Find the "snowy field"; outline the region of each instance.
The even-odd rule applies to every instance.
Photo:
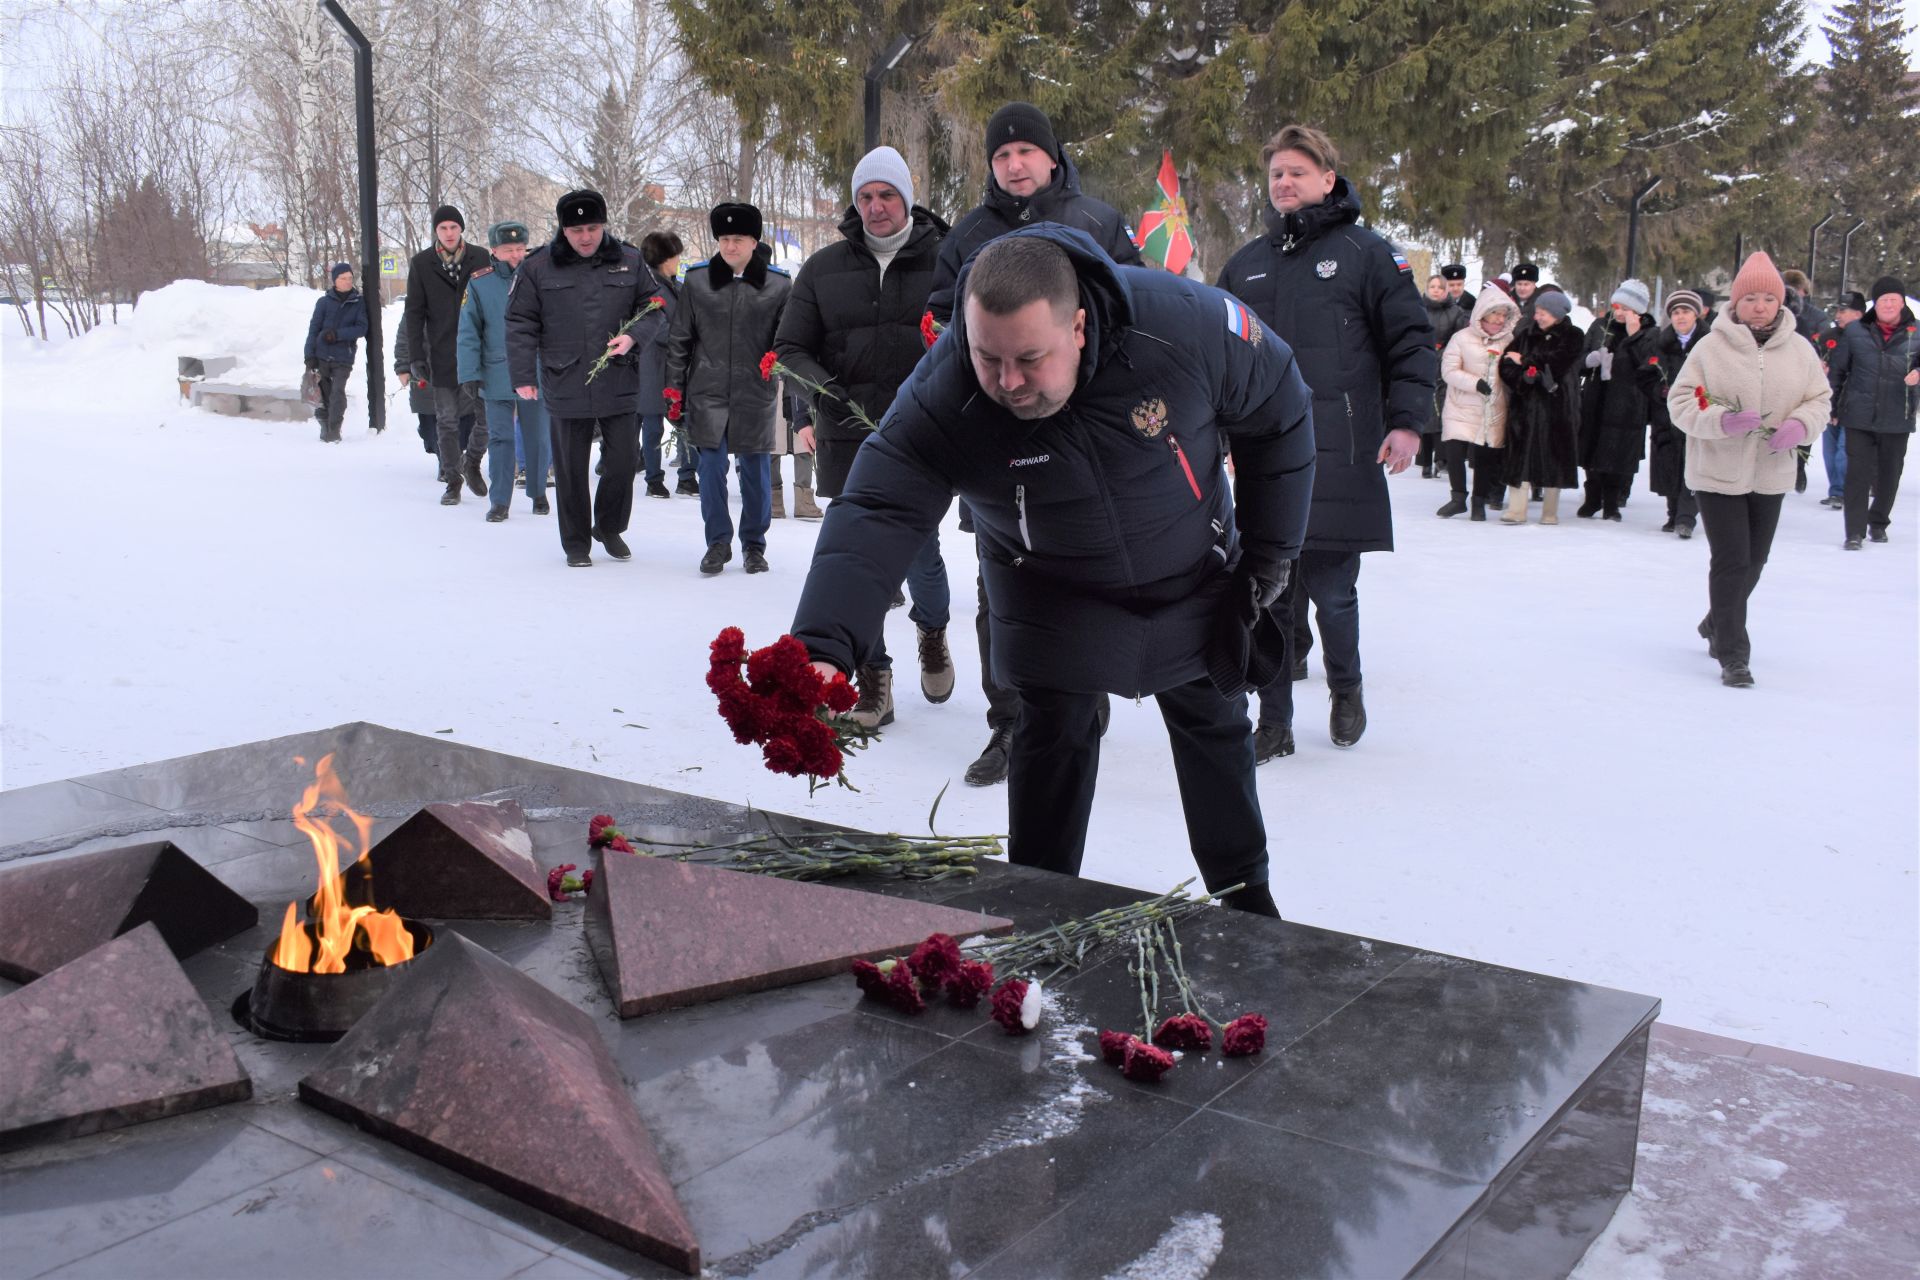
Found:
[[[1410,472],[1392,482],[1400,552],[1368,556],[1361,582],[1369,732],[1350,752],[1329,745],[1320,664],[1298,692],[1299,755],[1259,770],[1274,858],[1274,895],[1290,919],[1660,996],[1667,1022],[1904,1072],[1917,1072],[1917,879],[1917,487],[1896,515],[1892,544],[1844,555],[1816,462],[1809,494],[1790,498],[1752,621],[1757,689],[1725,690],[1693,629],[1705,608],[1706,544],[1658,534],[1664,511],[1641,481],[1620,525],[1571,519],[1556,529],[1436,520],[1445,487]],[[949,704],[925,704],[905,658],[897,724],[851,767],[859,793],[772,776],[726,733],[702,684],[707,642],[727,623],[766,644],[789,624],[817,525],[775,522],[766,576],[701,578],[697,502],[636,500],[632,562],[566,570],[551,519],[533,517],[519,493],[509,522],[487,526],[481,499],[446,509],[402,395],[390,400],[391,431],[373,437],[355,403],[342,445],[321,447],[315,427],[220,418],[179,404],[173,377],[176,354],[240,354],[235,380],[295,381],[312,293],[173,285],[116,328],[45,347],[7,331],[0,398],[1,784],[14,787],[360,719],[663,786],[867,828],[917,832],[949,780],[937,822],[947,832],[1004,830],[1005,788],[969,789],[958,778],[986,739],[971,620],[971,540],[949,525],[942,537],[962,611],[950,633],[961,684]],[[1157,711],[1118,702],[1106,744],[1085,873],[1157,892],[1194,874]],[[913,654],[912,626],[900,610],[888,622],[893,652]]]

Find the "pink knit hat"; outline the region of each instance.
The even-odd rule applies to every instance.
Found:
[[[1729,297],[1736,302],[1746,295],[1754,293],[1771,293],[1776,299],[1785,300],[1786,288],[1783,278],[1766,252],[1754,252],[1740,268],[1732,283]]]

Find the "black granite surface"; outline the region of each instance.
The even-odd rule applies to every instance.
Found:
[[[1128,1082],[1097,1059],[1095,1028],[1137,1029],[1138,1006],[1122,961],[1107,961],[1050,983],[1048,1016],[1035,1035],[1009,1038],[980,1014],[942,1008],[908,1019],[861,999],[850,980],[828,979],[620,1022],[594,968],[576,902],[556,905],[552,922],[464,922],[458,930],[588,1014],[600,1030],[716,1275],[1090,1277],[1112,1275],[1546,1277],[1566,1274],[1630,1180],[1646,1035],[1657,1001],[1308,927],[1211,912],[1180,930],[1188,969],[1208,1010],[1223,1018],[1253,1008],[1272,1020],[1267,1051],[1249,1060],[1189,1054],[1159,1087]],[[251,985],[266,934],[256,928],[181,962],[255,1083],[253,1100],[0,1156],[0,1222],[9,1276],[247,1276],[330,1273],[479,1277],[671,1276],[661,1265],[294,1101],[294,1087],[329,1047],[260,1041],[226,1019],[227,1004]],[[312,854],[286,816],[307,770],[291,761],[332,751],[355,806],[377,817],[376,839],[427,802],[512,797],[526,809],[538,863],[587,862],[584,824],[594,812],[613,812],[624,829],[719,836],[796,820],[359,723],[0,795],[0,864],[140,838],[172,840],[277,921],[287,901],[312,891]],[[1145,895],[993,863],[975,881],[875,882],[861,888],[1008,915],[1023,929]]]

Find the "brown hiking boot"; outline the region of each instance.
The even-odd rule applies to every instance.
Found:
[[[812,487],[795,485],[794,518],[804,520],[819,520],[823,518],[823,512],[816,503]]]
[[[955,683],[955,672],[947,645],[945,628],[929,629],[916,625],[920,669],[920,684],[926,700],[937,705],[951,698]]]
[[[869,731],[877,729],[893,722],[892,670],[864,667],[857,672],[857,684],[861,694],[855,706],[847,715],[847,719]]]

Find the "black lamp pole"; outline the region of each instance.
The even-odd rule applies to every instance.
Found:
[[[384,364],[381,325],[381,294],[374,111],[373,55],[370,42],[336,0],[322,0],[322,7],[354,47],[355,67],[357,160],[362,242],[361,277],[367,315],[367,369],[369,426],[376,432],[385,430],[385,382],[380,370]]]
[[[919,38],[915,35],[904,34],[897,36],[865,73],[864,98],[864,149],[869,152],[879,145],[879,135],[881,104],[881,82],[885,75],[899,64]]]
[[[1854,235],[1866,225],[1866,220],[1860,219],[1844,233],[1842,252],[1840,262],[1838,292],[1843,293],[1847,290],[1850,256],[1850,242]]]
[[[1630,203],[1628,237],[1626,260],[1626,277],[1634,278],[1637,259],[1637,244],[1641,204],[1645,197],[1660,185],[1662,179],[1656,176],[1650,178],[1632,194]]]

